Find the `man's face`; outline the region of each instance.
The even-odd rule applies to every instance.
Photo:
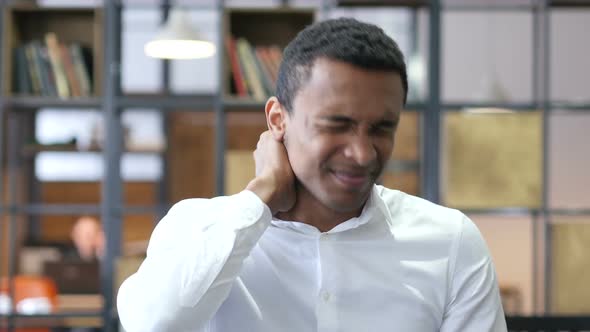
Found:
[[[340,61],[321,58],[314,63],[309,80],[304,83],[294,98],[292,113],[286,118],[285,144],[293,170],[300,184],[299,188],[298,199],[310,199],[319,201],[324,206],[337,213],[350,213],[362,208],[393,149],[395,132],[403,105],[403,89],[400,76],[396,73],[362,69]]]

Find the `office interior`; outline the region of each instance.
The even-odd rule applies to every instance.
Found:
[[[590,330],[590,290],[584,277],[590,273],[590,107],[590,44],[585,32],[590,31],[590,1],[582,0],[289,0],[10,0],[0,3],[0,103],[2,174],[0,181],[0,331],[39,328],[43,331],[119,331],[115,302],[118,285],[141,264],[152,229],[174,203],[193,196],[206,198],[239,193],[254,175],[253,153],[259,134],[265,130],[264,101],[272,94],[273,76],[273,47],[279,50],[302,28],[316,21],[345,16],[377,24],[399,44],[408,65],[409,97],[397,134],[395,149],[380,181],[384,185],[463,211],[477,224],[490,250],[496,267],[504,308],[511,329]],[[209,43],[209,53],[193,59],[160,59],[147,54],[146,45],[160,37],[176,12],[196,38]],[[233,62],[243,61],[237,43],[258,54],[257,84],[236,74]],[[47,289],[48,301],[16,306],[17,287]],[[86,257],[76,241],[77,231],[102,237],[100,247]],[[51,57],[56,41],[63,67],[56,72]],[[262,91],[251,91],[255,84],[262,85]]]

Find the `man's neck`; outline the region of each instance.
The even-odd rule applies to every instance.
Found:
[[[362,207],[356,211],[342,212],[335,211],[323,204],[309,193],[308,192],[298,191],[296,202],[292,209],[286,212],[280,212],[276,214],[276,217],[282,220],[289,221],[295,221],[304,223],[315,227],[321,232],[326,232],[332,229],[338,225],[352,218],[357,217],[362,213]]]

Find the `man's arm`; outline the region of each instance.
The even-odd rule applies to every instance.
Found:
[[[119,316],[123,327],[129,332],[164,331],[194,331],[206,325],[228,296],[232,286],[239,274],[243,262],[268,226],[274,213],[290,209],[295,202],[294,178],[285,149],[280,138],[273,137],[268,131],[261,135],[254,157],[256,162],[256,176],[242,193],[227,197],[218,197],[210,200],[198,199],[186,200],[175,205],[158,225],[151,236],[146,258],[137,272],[128,278],[120,287],[117,300]]]
[[[507,332],[506,324],[493,263],[485,243],[479,231],[470,219],[465,216],[462,225],[462,229],[457,247],[455,246],[456,252],[452,254],[450,276],[449,297],[440,331],[445,332],[463,331],[468,332]]]
[[[182,201],[174,206],[153,232],[147,252],[147,256],[138,271],[127,279],[120,288],[118,296],[118,310],[122,325],[128,332],[141,331],[194,331],[203,326],[208,322],[228,295],[232,285],[240,271],[242,263],[270,223],[272,213],[259,198],[251,192],[245,191],[237,195],[206,200],[195,199]]]

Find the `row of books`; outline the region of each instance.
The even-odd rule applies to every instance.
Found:
[[[232,80],[235,94],[241,97],[252,97],[253,99],[262,101],[274,94],[276,85],[279,68],[282,57],[282,51],[280,47],[276,46],[253,46],[245,38],[238,38],[228,37],[226,40],[226,46],[230,64]]]
[[[67,45],[59,42],[55,33],[46,33],[44,41],[34,40],[14,49],[14,92],[20,94],[28,94],[63,98],[78,97],[89,97],[92,93],[92,50],[78,43],[74,43]]]

